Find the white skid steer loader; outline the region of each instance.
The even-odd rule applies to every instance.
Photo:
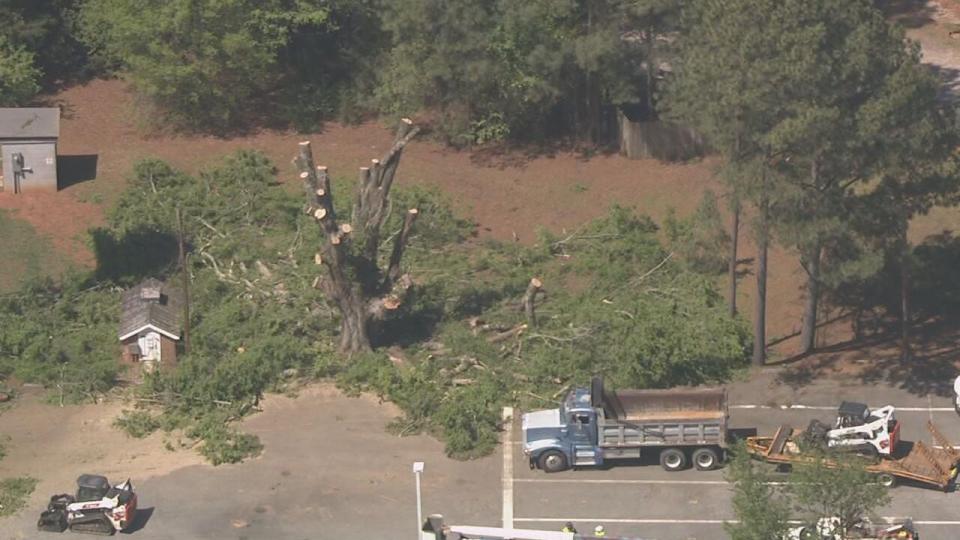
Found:
[[[50,532],[62,532],[67,529],[76,532],[103,535],[112,535],[116,532],[128,529],[132,524],[136,514],[137,496],[129,479],[123,483],[111,486],[106,477],[98,475],[82,474],[77,481],[78,487],[76,495],[62,494],[52,496],[47,510],[42,513],[38,523],[38,530]]]
[[[872,411],[865,404],[854,402],[843,401],[839,407],[836,421],[832,427],[817,420],[812,420],[806,434],[813,440],[825,444],[828,449],[855,452],[871,457],[891,457],[894,453],[899,440],[900,424],[895,417],[895,408],[888,405]]]

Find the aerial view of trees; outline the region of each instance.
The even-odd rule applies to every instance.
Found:
[[[903,359],[910,359],[912,321],[937,314],[944,304],[931,300],[928,268],[944,262],[909,241],[911,219],[960,200],[955,112],[940,95],[941,80],[921,63],[917,46],[869,0],[527,0],[334,0],[0,0],[0,12],[16,23],[0,27],[0,106],[35,105],[62,86],[94,77],[122,78],[136,95],[136,111],[149,127],[227,136],[271,127],[309,133],[326,122],[378,118],[401,129],[392,149],[355,172],[330,170],[315,162],[308,142],[289,150],[298,156],[296,173],[254,151],[240,151],[194,174],[154,158],[139,160],[104,225],[89,232],[97,268],[55,280],[32,280],[24,289],[0,298],[0,376],[43,383],[67,401],[93,399],[117,383],[114,324],[120,290],[147,276],[187,281],[191,287],[190,344],[176,372],[151,374],[137,392],[140,406],[119,422],[133,434],[184,428],[216,462],[239,460],[259,447],[227,424],[255,407],[261,395],[294,375],[328,377],[351,391],[372,391],[395,402],[404,413],[394,426],[399,433],[429,432],[444,438],[449,454],[466,458],[489,452],[496,444],[502,404],[546,405],[572,385],[602,373],[613,385],[643,388],[723,382],[748,365],[768,362],[766,291],[769,252],[779,246],[803,266],[799,354],[815,352],[824,299],[862,310],[869,299],[898,321]],[[669,120],[696,130],[717,157],[720,193],[708,192],[691,216],[670,215],[661,223],[619,205],[570,232],[543,232],[529,244],[478,240],[447,198],[432,190],[394,182],[404,148],[428,137],[456,147],[496,144],[562,144],[591,151],[608,148],[622,113],[641,121]],[[756,248],[754,310],[736,304],[744,237]],[[767,490],[742,463],[735,468],[750,499]],[[297,194],[277,181],[278,175],[296,175]],[[778,526],[780,513],[762,518]]]

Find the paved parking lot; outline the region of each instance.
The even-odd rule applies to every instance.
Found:
[[[511,518],[516,528],[559,529],[565,521],[573,521],[581,532],[591,531],[596,524],[603,524],[611,534],[663,540],[708,540],[724,538],[723,522],[734,518],[730,502],[731,491],[721,471],[698,472],[693,469],[669,474],[655,463],[619,464],[604,470],[585,469],[548,475],[539,470],[530,470],[520,445],[521,435],[518,418],[514,418],[512,434],[512,460],[504,459],[504,522]],[[731,388],[731,427],[735,429],[756,429],[758,434],[772,434],[781,423],[803,427],[812,419],[830,420],[834,409],[841,399],[859,399],[876,406],[891,404],[898,406],[897,416],[902,422],[902,439],[934,444],[925,426],[930,418],[954,444],[960,445],[960,420],[950,406],[949,399],[920,397],[887,388],[855,387],[833,388],[827,385],[807,390],[805,402],[794,401],[786,403],[787,409],[772,408],[767,400],[745,401],[752,393]],[[916,486],[902,485],[893,489],[891,504],[880,512],[882,517],[912,517],[918,525],[924,540],[954,540],[960,536],[960,491],[945,492]]]

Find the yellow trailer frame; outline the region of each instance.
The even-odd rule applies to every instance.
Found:
[[[904,447],[908,447],[905,451],[895,452],[894,457],[869,464],[864,469],[879,476],[890,475],[885,484],[892,486],[896,479],[908,479],[947,491],[957,476],[960,453],[942,434],[931,421],[927,421],[927,427],[937,445],[933,447],[918,441],[914,443],[900,443]],[[772,437],[753,436],[746,439],[747,451],[756,458],[772,463],[781,464],[811,463],[816,457],[803,452],[795,441],[803,431],[789,426],[780,426]],[[836,462],[826,460],[827,466],[837,466]]]

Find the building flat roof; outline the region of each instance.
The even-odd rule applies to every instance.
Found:
[[[0,108],[0,139],[46,139],[59,137],[60,109],[55,107],[52,108]]]

